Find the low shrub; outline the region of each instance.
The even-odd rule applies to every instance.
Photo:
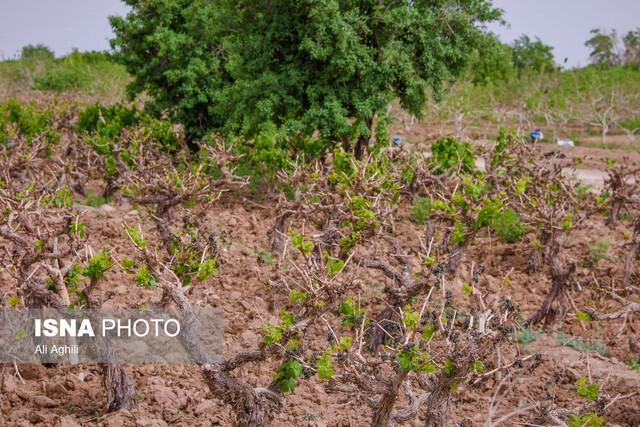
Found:
[[[508,243],[514,243],[521,239],[524,231],[524,226],[518,214],[511,208],[507,207],[504,211],[496,216],[493,223],[493,228],[500,237],[501,238]]]
[[[27,60],[47,60],[54,59],[54,54],[51,49],[43,44],[39,44],[35,45],[30,44],[23,47],[21,51],[21,58]]]
[[[436,175],[441,175],[455,166],[459,167],[460,171],[467,174],[472,173],[475,167],[475,158],[473,154],[471,146],[468,142],[460,142],[456,139],[452,137],[446,138],[439,138],[432,144],[431,148],[433,156],[433,162],[431,168]]]
[[[418,197],[413,203],[412,215],[411,220],[421,225],[426,224],[426,219],[428,215],[431,210],[432,200],[428,197]]]

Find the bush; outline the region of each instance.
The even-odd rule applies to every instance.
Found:
[[[431,168],[436,175],[442,174],[456,166],[459,167],[461,173],[470,174],[475,169],[475,158],[472,152],[471,145],[467,142],[460,142],[453,137],[438,138],[432,145],[431,148],[433,156],[433,161]],[[454,173],[452,169],[450,173]]]
[[[288,163],[289,155],[286,139],[277,129],[274,123],[267,123],[263,127],[258,135],[255,137],[253,146],[241,145],[241,151],[244,155],[241,161],[251,172],[252,175],[256,174],[263,177],[266,181],[271,182],[275,179],[277,170],[290,169],[290,164]]]
[[[513,74],[514,69],[512,61],[513,52],[511,46],[504,44],[497,38],[488,38],[486,47],[483,53],[479,51],[474,52],[469,62],[470,77],[475,85],[484,86],[509,79]]]
[[[428,197],[421,197],[414,200],[412,212],[413,212],[412,220],[417,223],[422,225],[426,224],[426,219],[431,210],[432,200]]]
[[[151,131],[151,139],[160,146],[164,148],[174,149],[178,147],[179,141],[177,136],[172,128],[172,124],[170,120],[161,120],[155,119],[147,115],[143,116],[143,124],[147,126]]]
[[[508,206],[504,211],[496,216],[493,223],[493,228],[502,239],[508,243],[514,243],[521,239],[524,229],[524,227],[520,218],[516,212]]]
[[[76,130],[80,132],[95,132],[102,136],[111,137],[119,136],[123,128],[125,128],[140,122],[140,116],[135,106],[130,108],[117,104],[110,107],[105,107],[98,102],[88,106],[83,110],[78,113],[78,121],[76,125]]]
[[[72,53],[62,58],[61,63],[74,66],[79,65],[86,64],[88,65],[111,61],[111,57],[110,53],[98,51],[80,52],[75,48]]]
[[[34,89],[45,91],[63,92],[71,90],[77,90],[87,85],[91,80],[91,75],[85,67],[81,66],[75,66],[69,68],[51,69],[46,71],[44,75],[34,77]]]
[[[80,52],[76,49],[70,54],[60,59],[54,60],[48,63],[44,71],[35,76],[33,88],[37,90],[59,92],[84,90],[91,93],[98,89],[111,92],[119,86],[112,81],[123,78],[121,67],[111,61],[111,57],[105,52]],[[101,88],[101,82],[105,87]]]
[[[6,119],[0,118],[0,121],[5,120],[4,131],[2,129],[2,125],[0,122],[0,133],[4,133],[3,140],[8,137],[6,123],[12,123],[16,131],[21,134],[30,142],[36,135],[44,134],[46,142],[56,144],[59,142],[60,134],[56,132],[52,123],[52,118],[53,114],[47,110],[40,112],[32,105],[24,105],[12,98],[1,108],[7,112],[0,114],[0,117],[6,115]]]
[[[30,44],[23,47],[21,53],[21,58],[28,60],[50,60],[54,59],[54,53],[48,47],[43,44],[33,45]]]
[[[9,132],[7,123],[4,117],[0,116],[0,143],[3,145],[7,145],[11,140],[10,134]]]
[[[118,155],[120,159],[131,167],[135,166],[133,157],[138,155],[140,142],[149,135],[152,143],[157,144],[162,150],[173,150],[177,148],[179,140],[172,128],[171,122],[167,120],[158,120],[138,111],[135,105],[129,108],[118,104],[108,107],[98,103],[89,105],[78,113],[77,131],[93,134],[88,140],[91,145],[99,155],[105,155],[104,164],[106,173],[110,175],[116,174],[117,162],[114,156],[114,142],[122,142]],[[130,128],[141,125],[138,129],[143,132],[141,138],[134,137],[121,140],[122,129]]]
[[[527,35],[523,35],[513,42],[513,61],[514,67],[521,70],[527,68],[536,71],[552,71],[556,70],[553,52],[552,54],[553,47],[544,44],[537,36],[533,42]]]
[[[112,42],[116,57],[135,78],[129,86],[130,94],[148,93],[153,99],[144,108],[157,115],[167,111],[175,122],[183,124],[189,140],[200,139],[210,131],[252,139],[262,132],[266,123],[272,123],[293,146],[300,139],[315,137],[329,150],[338,142],[359,157],[373,138],[386,139],[383,129],[375,126],[384,116],[391,101],[398,97],[403,109],[420,116],[429,93],[442,96],[444,82],[451,82],[466,69],[466,59],[476,47],[483,47],[486,36],[481,24],[499,19],[501,12],[485,0],[471,1],[456,0],[445,5],[435,2],[385,2],[379,5],[368,2],[278,2],[274,4],[251,0],[243,2],[173,0],[142,1],[130,0],[131,12],[125,17],[110,17],[116,37]]]
[[[113,61],[108,53],[100,52],[79,52],[75,51],[71,54],[57,59],[50,55],[34,53],[26,53],[27,57],[16,60],[0,61],[0,90],[10,93],[33,90],[52,91],[58,93],[68,91],[81,92],[92,96],[97,95],[110,101],[117,101],[123,98],[125,94],[125,86],[131,79],[123,66]]]

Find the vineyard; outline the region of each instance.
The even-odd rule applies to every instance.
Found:
[[[224,310],[224,358],[213,363],[162,365],[57,365],[3,364],[0,423],[4,425],[308,425],[312,426],[477,425],[637,425],[640,421],[639,331],[640,169],[635,151],[612,150],[610,156],[593,155],[588,149],[565,155],[522,139],[511,129],[496,126],[493,136],[469,143],[451,136],[438,138],[439,130],[398,120],[389,130],[406,135],[404,143],[379,142],[359,158],[339,145],[317,157],[296,146],[283,147],[268,129],[244,146],[211,135],[194,154],[180,126],[128,105],[78,102],[71,96],[34,95],[3,99],[0,105],[1,171],[0,183],[2,268],[0,302],[8,309],[52,307],[80,310],[86,308],[219,307]],[[586,184],[573,177],[586,163],[607,175],[601,187]]]
[[[124,0],[124,16],[110,16],[110,51],[55,54],[46,44],[23,45],[20,55],[0,62],[0,426],[365,426],[536,426],[640,426],[640,29],[593,29],[584,44],[590,50],[589,66],[558,65],[548,44],[523,34],[508,45],[487,28],[505,23],[506,12],[488,0],[344,1]],[[83,342],[93,320],[111,310],[127,311],[117,321],[176,312],[175,334],[164,324],[164,341],[110,333]],[[16,349],[35,341],[47,351],[58,337],[71,344],[65,354],[27,357]],[[103,28],[87,19],[83,28]],[[18,318],[32,320],[19,330]]]

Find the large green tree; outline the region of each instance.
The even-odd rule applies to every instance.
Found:
[[[515,40],[512,45],[513,51],[513,64],[515,68],[521,70],[526,68],[537,71],[552,71],[557,68],[554,60],[553,47],[543,43],[540,38],[536,36],[534,41],[528,35],[522,35],[520,38]]]
[[[513,48],[510,46],[501,42],[496,36],[487,35],[485,38],[485,45],[480,48],[475,50],[470,57],[469,66],[470,75],[467,77],[472,80],[474,84],[483,86],[507,80],[512,77],[514,71],[513,58]]]
[[[132,95],[145,92],[153,98],[146,106],[157,113],[167,113],[184,125],[188,136],[196,140],[210,130],[251,139],[268,125],[292,145],[315,137],[326,147],[337,141],[360,156],[368,144],[390,101],[397,97],[404,109],[419,117],[429,96],[441,97],[444,83],[453,81],[466,67],[467,58],[473,50],[486,44],[483,23],[500,19],[501,11],[492,7],[490,0],[194,0],[125,0],[133,9],[125,18],[111,17],[111,23],[117,37],[111,41],[117,57],[135,78],[129,88]]]

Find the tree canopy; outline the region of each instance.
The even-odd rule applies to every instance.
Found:
[[[46,60],[54,58],[54,54],[49,47],[43,44],[39,44],[35,45],[30,44],[23,47],[21,51],[21,59],[41,59]]]
[[[469,68],[470,78],[474,84],[483,86],[489,84],[507,80],[513,75],[514,68],[513,61],[513,49],[510,45],[502,43],[497,36],[488,35],[485,39],[485,46],[475,50],[470,57]]]
[[[544,44],[539,37],[535,36],[535,41],[526,35],[522,35],[519,39],[515,40],[512,45],[513,49],[513,61],[514,67],[521,70],[527,68],[539,71],[553,71],[556,67],[554,60],[553,47]]]
[[[630,31],[621,38],[615,29],[609,32],[599,29],[595,29],[591,30],[592,37],[584,43],[591,49],[590,57],[592,64],[602,67],[609,67],[617,65],[625,65],[633,67],[640,67],[640,27],[634,31]]]
[[[279,1],[231,0],[125,0],[134,9],[124,18],[110,17],[116,37],[112,42],[116,59],[125,65],[134,78],[129,88],[131,96],[145,91],[152,99],[146,108],[157,113],[165,112],[184,125],[188,135],[196,139],[211,131],[251,139],[268,126],[276,127],[280,136],[290,141],[301,141],[315,136],[325,146],[340,142],[360,155],[372,137],[375,123],[384,126],[384,114],[390,101],[398,97],[402,108],[419,117],[428,96],[441,97],[444,83],[453,81],[465,68],[469,54],[484,44],[487,36],[482,24],[500,19],[501,10],[493,8],[488,0],[422,0],[408,1],[382,0],[283,0]]]

